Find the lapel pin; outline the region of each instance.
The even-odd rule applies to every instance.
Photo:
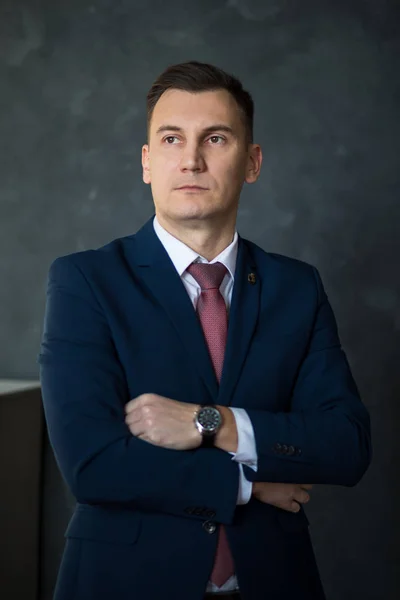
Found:
[[[248,276],[248,282],[249,282],[254,285],[256,282],[256,277],[254,273],[250,273]]]

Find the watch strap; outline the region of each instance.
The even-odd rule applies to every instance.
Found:
[[[214,447],[215,438],[215,434],[211,435],[202,435],[202,442],[201,447],[206,448],[210,448]]]

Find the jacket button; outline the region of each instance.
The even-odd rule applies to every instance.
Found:
[[[214,518],[216,516],[216,512],[210,509],[205,512],[205,516],[209,518]]]
[[[289,446],[287,453],[290,456],[294,455],[296,451],[294,447],[294,446],[290,445],[292,446]]]
[[[285,443],[282,447],[282,451],[285,455],[286,453],[287,455],[288,447]]]
[[[207,533],[212,534],[216,531],[216,527],[217,528],[215,523],[211,521],[205,521],[202,525],[203,528]]]
[[[276,443],[273,448],[276,453],[280,453],[282,448],[281,444],[280,443]]]

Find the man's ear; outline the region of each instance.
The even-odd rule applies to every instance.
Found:
[[[245,179],[247,183],[254,183],[258,178],[260,174],[261,167],[262,161],[262,154],[261,147],[257,144],[252,144],[249,153],[246,171],[246,177]]]
[[[150,168],[150,161],[149,148],[148,144],[146,144],[142,146],[142,161],[143,175],[142,175],[144,183],[149,184],[151,183]]]

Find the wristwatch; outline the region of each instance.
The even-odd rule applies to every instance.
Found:
[[[195,414],[194,421],[197,429],[202,435],[202,442],[201,447],[214,447],[215,437],[222,425],[223,419],[220,411],[215,405],[201,405]]]

